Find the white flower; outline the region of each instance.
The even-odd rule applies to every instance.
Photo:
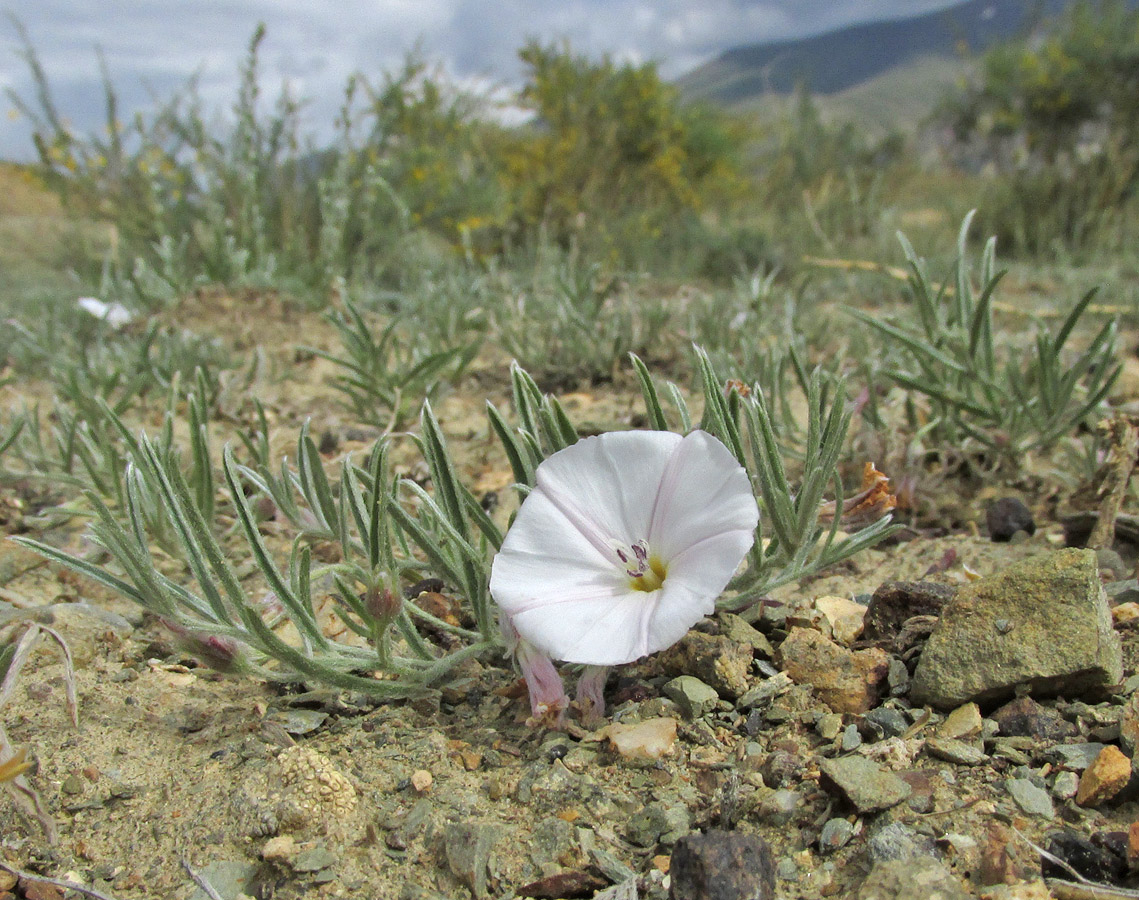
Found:
[[[714,612],[715,603],[753,542],[759,512],[746,472],[722,442],[702,430],[683,436],[667,432],[612,432],[585,439],[549,457],[538,467],[535,488],[524,501],[493,565],[489,590],[520,639],[551,659],[601,666],[623,664],[673,645],[702,617]]]
[[[119,302],[106,303],[94,297],[82,297],[77,299],[77,305],[83,310],[94,317],[104,321],[113,328],[118,329],[132,321],[134,315],[124,306]]]

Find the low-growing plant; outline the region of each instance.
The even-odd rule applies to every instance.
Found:
[[[217,668],[278,680],[311,679],[385,699],[413,696],[443,679],[462,660],[503,648],[489,594],[490,564],[504,534],[462,481],[430,404],[424,405],[415,442],[429,474],[430,490],[411,478],[393,476],[388,461],[393,435],[382,437],[360,463],[347,456],[331,479],[310,438],[302,430],[296,467],[269,468],[267,428],[247,440],[254,465],[241,465],[228,447],[222,453],[226,509],[256,570],[250,579],[239,576],[212,522],[213,502],[201,473],[210,448],[204,439],[195,446],[193,467],[188,474],[182,458],[143,435],[129,442],[124,505],[114,509],[92,490],[85,493],[93,512],[90,537],[111,556],[107,566],[28,538],[16,540],[127,597],[166,620],[201,659]],[[788,482],[762,390],[725,389],[703,351],[696,351],[705,409],[699,425],[721,439],[748,471],[771,533],[760,533],[722,608],[743,609],[774,587],[831,564],[881,539],[891,528],[888,515],[853,536],[839,536],[840,514],[827,516],[823,496],[829,485],[837,495],[831,510],[842,510],[843,491],[836,464],[849,420],[840,385],[816,372],[809,378],[807,450],[797,491]],[[505,447],[520,493],[527,494],[541,460],[576,441],[578,432],[557,398],[542,394],[533,378],[516,365],[512,372],[517,425],[490,406],[491,427]],[[633,357],[651,428],[689,432],[696,424],[678,387],[665,385],[675,424],[666,416],[659,388],[644,363]],[[296,533],[286,560],[278,560],[265,541],[251,489],[262,492]],[[453,618],[421,601],[411,585],[436,577],[456,598]],[[167,552],[183,563],[186,578],[158,563],[150,548],[157,516],[175,537]],[[331,614],[356,640],[332,640],[318,609],[320,596],[330,597]],[[296,629],[297,641],[287,642],[274,627],[286,621]],[[322,552],[315,564],[314,543],[331,542],[336,552]]]
[[[909,293],[915,313],[905,318],[884,319],[857,309],[850,313],[876,331],[903,361],[881,373],[899,385],[927,399],[931,421],[927,430],[933,442],[963,448],[971,444],[1007,463],[1030,451],[1049,448],[1088,419],[1103,402],[1122,368],[1115,358],[1116,323],[1105,322],[1081,351],[1069,350],[1069,341],[1095,294],[1092,290],[1076,303],[1055,333],[1038,323],[1030,347],[999,348],[993,321],[993,298],[1004,272],[996,269],[995,238],[985,244],[975,288],[968,259],[967,240],[972,214],[961,225],[952,277],[935,288],[927,266],[902,234],[898,234],[909,265]]]
[[[305,349],[335,364],[340,370],[331,383],[343,395],[346,408],[360,421],[391,431],[401,427],[413,406],[423,398],[432,396],[440,383],[456,381],[475,357],[481,344],[481,336],[465,345],[430,351],[413,333],[409,335],[407,324],[395,317],[377,333],[377,327],[345,292],[342,297],[343,310],[330,310],[324,317],[336,330],[343,348],[340,354],[316,348]]]

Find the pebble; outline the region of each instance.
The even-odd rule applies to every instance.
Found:
[[[196,871],[223,900],[234,900],[244,892],[250,881],[254,878],[257,868],[256,864],[243,860],[230,860],[220,859],[211,862]],[[206,891],[199,887],[190,896],[189,900],[211,900]]]
[[[1079,777],[1076,773],[1068,771],[1060,771],[1056,775],[1053,781],[1051,790],[1054,796],[1061,800],[1067,800],[1075,797],[1078,790],[1079,782]]]
[[[1087,807],[1098,806],[1112,799],[1125,787],[1130,779],[1132,771],[1132,761],[1113,745],[1106,745],[1081,775],[1076,796],[1077,805]]]
[[[904,714],[900,711],[887,706],[883,706],[871,710],[866,713],[864,718],[881,729],[884,738],[899,737],[909,729],[909,723]]]
[[[320,844],[299,852],[291,859],[291,867],[298,872],[314,872],[333,867],[338,861],[338,857],[325,846]]]
[[[863,639],[867,640],[892,642],[901,630],[904,621],[916,616],[938,616],[946,602],[952,599],[956,590],[953,586],[932,582],[894,582],[884,582],[872,595],[864,618]]]
[[[711,635],[698,631],[689,631],[682,640],[659,655],[660,663],[666,672],[672,675],[694,675],[724,697],[738,698],[748,690],[753,657],[752,646],[738,643],[722,635]]]
[[[1091,765],[1106,745],[1096,742],[1079,742],[1081,743],[1058,744],[1048,749],[1044,757],[1049,761],[1075,771],[1081,772]]]
[[[449,869],[471,892],[477,900],[488,897],[487,883],[488,866],[493,849],[500,837],[500,828],[490,824],[450,823],[445,828],[443,834],[444,851]]]
[[[932,839],[920,834],[910,827],[899,822],[891,822],[875,829],[867,841],[867,852],[873,862],[908,860],[928,855],[936,849]]]
[[[776,868],[773,854],[767,843],[757,835],[712,830],[702,834],[690,834],[679,839],[672,853],[669,871],[670,881],[669,900],[775,900]]]
[[[979,765],[988,758],[979,742],[969,742],[960,740],[931,737],[926,741],[925,748],[932,757],[957,764],[971,766]]]
[[[656,717],[633,725],[611,724],[602,729],[599,735],[607,738],[611,746],[623,759],[658,759],[672,752],[677,738],[677,719],[670,717]]]
[[[847,713],[863,713],[875,706],[883,690],[889,666],[889,658],[885,652],[876,648],[854,651],[842,647],[818,632],[808,628],[793,628],[780,647],[778,655],[785,672],[796,683],[810,685],[834,712]]]
[[[948,714],[945,720],[936,730],[937,737],[944,739],[960,739],[974,737],[981,733],[983,722],[980,710],[976,703],[970,702],[958,707]]]
[[[681,804],[669,804],[662,801],[652,801],[632,816],[626,827],[624,835],[630,843],[643,848],[652,848],[659,843],[667,846],[673,844],[690,830],[690,820],[687,808]]]
[[[779,673],[762,681],[739,697],[737,706],[742,709],[747,709],[763,705],[793,687],[794,683],[790,676],[783,672]]]
[[[938,861],[928,856],[921,856],[910,859],[876,863],[856,894],[857,900],[968,900],[969,896],[954,875]]]
[[[855,833],[855,826],[845,818],[832,818],[824,824],[819,837],[819,852],[824,855],[835,852],[847,844]]]
[[[862,633],[867,607],[847,597],[835,596],[825,596],[815,600],[815,606],[824,616],[830,628],[831,634],[838,643],[848,647],[854,643]]]
[[[1001,736],[1020,736],[1052,741],[1058,741],[1073,737],[1078,733],[1078,727],[1064,719],[1059,712],[1050,707],[1043,706],[1028,696],[1022,696],[1010,701],[997,709],[989,717],[998,724]]]
[[[825,713],[819,717],[815,724],[816,733],[826,741],[834,741],[843,730],[843,717],[835,713]]]
[[[997,574],[965,585],[944,608],[918,662],[911,692],[912,702],[950,709],[968,701],[998,700],[1011,695],[1025,683],[1038,693],[1064,692],[1066,697],[1116,684],[1122,679],[1122,659],[1119,635],[1114,631],[1092,550],[1064,549],[1012,563]]]
[[[673,679],[665,684],[662,689],[663,694],[674,702],[686,719],[690,720],[702,717],[714,709],[719,699],[717,692],[701,680],[691,675],[683,675]]]
[[[905,800],[911,792],[910,785],[878,764],[863,757],[853,756],[844,758],[822,760],[819,766],[824,786],[828,785],[837,790],[862,815],[890,808]]]
[[[1009,779],[1005,787],[1019,807],[1027,814],[1050,820],[1055,816],[1054,808],[1049,793],[1026,778]]]
[[[1071,829],[1061,829],[1047,834],[1042,845],[1049,853],[1065,862],[1080,875],[1088,880],[1102,884],[1116,884],[1127,872],[1127,862],[1125,857]],[[1041,866],[1043,876],[1070,880],[1072,875],[1061,866],[1043,857]]]
[[[719,617],[723,635],[735,643],[750,646],[755,655],[767,659],[773,658],[774,651],[767,637],[753,626],[737,615],[729,613],[721,613]]]
[[[841,745],[841,750],[847,753],[852,752],[862,745],[862,738],[859,732],[856,724],[852,723],[846,727],[843,733]]]
[[[1004,497],[994,501],[986,508],[986,524],[991,540],[995,542],[1009,542],[1018,531],[1023,531],[1030,535],[1035,534],[1036,526],[1031,512],[1021,499],[1013,497]]]

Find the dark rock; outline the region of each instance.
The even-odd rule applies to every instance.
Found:
[[[775,897],[775,861],[770,848],[761,837],[737,832],[711,831],[705,834],[688,835],[678,841],[671,855],[669,900],[768,900]]]
[[[822,760],[819,766],[823,785],[838,791],[862,815],[890,808],[905,800],[911,792],[910,785],[874,761],[856,756]]]
[[[1105,583],[1104,587],[1110,603],[1114,606],[1129,602],[1139,602],[1139,580],[1133,578],[1124,580]]]
[[[999,574],[967,584],[945,608],[917,664],[911,694],[914,702],[948,709],[969,701],[984,702],[1011,696],[1018,685],[1028,684],[1035,693],[1076,695],[1118,683],[1122,677],[1121,644],[1113,626],[1092,550],[1060,550],[1014,563]]]
[[[517,893],[518,897],[547,898],[551,900],[563,900],[563,898],[578,898],[593,897],[597,891],[604,888],[609,884],[606,880],[586,870],[571,870],[557,873],[540,879],[518,888]]]
[[[806,769],[806,761],[796,754],[781,750],[776,750],[767,756],[760,768],[760,773],[766,786],[777,789],[794,785],[800,781]]]
[[[858,900],[968,900],[969,894],[964,890],[956,877],[938,861],[928,856],[921,856],[914,858],[876,863],[860,888],[857,895]]]
[[[1036,527],[1031,511],[1020,499],[1013,497],[1004,497],[993,502],[986,508],[986,522],[991,540],[995,542],[1008,542],[1016,532],[1023,531],[1030,535],[1035,533]]]
[[[921,615],[939,616],[943,605],[953,598],[956,589],[948,584],[924,582],[884,582],[872,595],[864,620],[862,639],[866,641],[893,641],[907,619]]]
[[[1065,862],[1083,877],[1092,881],[1106,884],[1117,883],[1127,872],[1127,862],[1125,852],[1121,855],[1112,847],[1102,845],[1107,842],[1096,842],[1073,830],[1065,829],[1051,832],[1045,838],[1044,847],[1047,851]],[[1042,861],[1042,875],[1071,881],[1071,873],[1045,857]]]
[[[990,717],[997,722],[1002,736],[1021,736],[1050,741],[1063,741],[1078,734],[1078,727],[1064,719],[1058,711],[1049,707],[1042,706],[1030,697],[1024,696],[1010,701],[993,712]]]
[[[869,711],[865,714],[864,718],[881,729],[882,736],[887,738],[900,736],[908,729],[909,724],[904,715],[899,710],[884,706]]]

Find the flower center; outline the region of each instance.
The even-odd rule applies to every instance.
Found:
[[[650,554],[646,543],[642,540],[633,544],[628,552],[621,548],[616,548],[616,553],[621,562],[626,566],[626,574],[630,580],[630,585],[635,591],[652,592],[662,588],[667,572],[667,566],[658,556]]]

